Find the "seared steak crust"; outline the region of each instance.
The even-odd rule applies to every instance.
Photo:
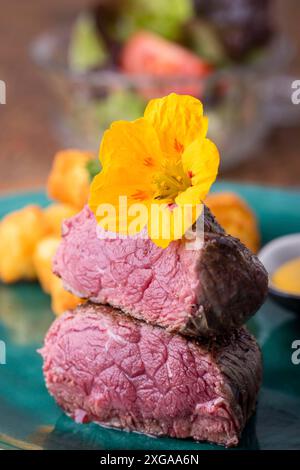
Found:
[[[238,239],[226,234],[214,220],[214,224],[205,225],[204,248],[197,264],[197,269],[201,283],[201,288],[198,292],[197,304],[199,307],[196,315],[192,316],[182,332],[188,334],[194,334],[198,331],[203,335],[212,335],[218,332],[226,332],[243,324],[258,310],[267,295],[268,287],[268,279],[267,274],[259,259],[246,248]],[[207,208],[205,220],[211,220],[212,216]]]

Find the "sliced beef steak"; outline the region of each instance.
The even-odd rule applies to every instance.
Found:
[[[86,207],[79,214],[65,222],[63,226],[63,239],[54,261],[54,272],[63,279],[65,287],[78,296],[89,299],[95,303],[110,304],[139,319],[162,326],[171,331],[191,335],[216,335],[242,325],[261,305],[267,293],[267,274],[257,257],[236,239],[224,233],[209,211],[205,208],[204,227],[204,242],[201,249],[187,250],[184,242],[180,241],[172,242],[167,249],[158,248],[151,240],[139,236],[113,239],[97,237],[97,226],[93,213]]]
[[[234,331],[227,337],[213,341],[208,339],[201,343],[197,339],[189,340],[180,335],[175,335],[162,328],[137,321],[110,307],[88,303],[67,312],[53,323],[46,337],[44,346],[41,352],[44,359],[44,372],[47,388],[61,407],[78,422],[92,421],[109,426],[156,435],[166,435],[179,438],[191,438],[213,442],[227,446],[233,446],[237,444],[244,425],[254,409],[261,380],[262,369],[260,352],[254,338],[243,328]]]

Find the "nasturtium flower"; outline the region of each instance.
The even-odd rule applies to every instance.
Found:
[[[182,238],[187,228],[191,227],[201,213],[202,203],[217,175],[219,163],[219,153],[214,143],[207,138],[208,120],[203,114],[203,104],[195,97],[172,94],[163,98],[151,100],[147,106],[143,117],[132,122],[122,121],[114,122],[104,134],[99,155],[102,170],[93,180],[90,192],[89,205],[101,227],[125,235],[138,233],[146,225],[151,239],[159,246],[164,248],[173,240]],[[163,214],[168,214],[170,222],[170,231],[166,230]],[[134,224],[140,206],[146,210]],[[188,217],[184,211],[184,207],[189,207]],[[189,224],[180,223],[184,219]],[[126,205],[127,215],[123,214]],[[113,211],[105,210],[112,206]]]

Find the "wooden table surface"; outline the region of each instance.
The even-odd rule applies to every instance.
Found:
[[[0,191],[29,189],[40,187],[44,184],[54,153],[63,146],[56,134],[53,124],[61,109],[59,101],[44,71],[40,70],[31,60],[28,52],[29,46],[35,37],[42,32],[75,15],[82,6],[91,2],[80,0],[28,0],[24,1],[12,0],[4,3],[2,0],[0,20],[0,79],[5,81],[7,86],[7,105],[0,105]],[[275,129],[268,138],[260,151],[246,162],[231,170],[226,171],[222,176],[227,179],[285,186],[300,186],[300,122],[297,126]],[[293,39],[296,45],[300,45],[300,0],[278,0],[276,9],[282,30],[286,31]],[[300,62],[296,58],[292,71],[300,80]]]

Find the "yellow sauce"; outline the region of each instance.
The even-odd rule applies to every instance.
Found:
[[[280,267],[275,272],[272,277],[272,284],[278,289],[286,292],[292,294],[300,295],[300,257],[285,263]]]

